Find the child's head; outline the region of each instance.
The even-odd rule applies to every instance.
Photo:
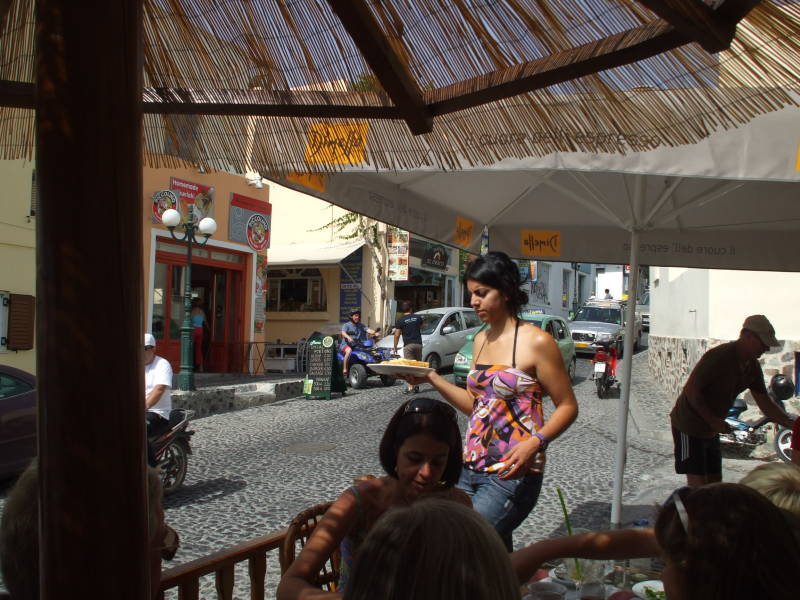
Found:
[[[352,600],[463,600],[507,600],[520,598],[519,588],[507,551],[495,530],[483,517],[471,509],[452,501],[431,498],[421,500],[407,507],[388,511],[374,526],[359,551],[359,557],[347,587],[345,599]]]
[[[760,464],[739,481],[740,483],[758,491],[778,507],[791,513],[800,519],[800,466],[781,462]]]

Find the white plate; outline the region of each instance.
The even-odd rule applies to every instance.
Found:
[[[632,591],[640,598],[648,600],[648,598],[645,592],[646,588],[650,588],[654,591],[659,592],[664,591],[664,586],[662,580],[650,580],[642,582],[636,584],[632,587]]]
[[[371,363],[366,365],[373,371],[381,375],[388,375],[393,376],[406,375],[423,376],[433,369],[426,367],[396,364],[376,363]]]

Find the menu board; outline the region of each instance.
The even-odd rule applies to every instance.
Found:
[[[389,279],[396,281],[407,281],[409,272],[409,251],[410,237],[408,232],[397,228],[389,227],[387,231],[387,244]]]
[[[343,323],[349,319],[352,311],[361,309],[361,295],[363,270],[362,269],[362,252],[363,248],[360,248],[341,261],[340,300],[340,310],[339,321]]]
[[[304,394],[307,398],[322,397],[330,399],[332,392],[345,392],[345,386],[337,358],[334,336],[317,334],[309,338],[307,354],[307,371],[304,389]]]

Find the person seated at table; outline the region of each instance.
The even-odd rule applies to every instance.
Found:
[[[520,588],[516,581],[504,543],[486,519],[472,509],[440,499],[426,498],[407,507],[391,509],[376,523],[365,540],[344,596],[345,600],[520,600]]]
[[[666,564],[662,574],[666,596],[671,600],[706,600],[712,598],[731,600],[789,600],[798,598],[797,570],[800,565],[800,543],[783,512],[760,493],[742,484],[716,483],[699,488],[681,488],[675,491],[660,510],[656,523],[655,534]]]
[[[35,459],[20,476],[9,492],[4,507],[0,524],[0,572],[12,600],[39,600],[39,520],[38,467]],[[172,559],[178,544],[177,535],[164,521],[162,502],[163,491],[159,475],[155,469],[147,467],[148,516],[148,562],[150,570],[151,598],[157,598],[160,582],[162,558]],[[110,542],[115,541],[112,535]]]
[[[544,562],[562,558],[580,558],[610,560],[633,558],[656,557],[662,552],[656,538],[655,530],[651,528],[591,532],[543,540],[512,553],[511,560],[520,582],[528,581]],[[756,467],[741,479],[740,483],[759,492],[780,509],[791,515],[792,524],[796,529],[800,520],[800,466],[784,463],[766,463]]]
[[[461,471],[461,438],[454,409],[445,403],[426,397],[419,397],[401,404],[393,415],[381,439],[379,450],[380,461],[386,476],[361,481],[344,491],[332,505],[315,528],[311,537],[283,576],[277,590],[277,600],[287,600],[332,597],[331,593],[320,590],[313,585],[315,575],[339,545],[342,557],[339,591],[346,590],[351,569],[357,557],[361,555],[360,546],[375,523],[389,508],[410,505],[419,498],[434,495],[471,507],[471,502],[464,492],[455,488]]]

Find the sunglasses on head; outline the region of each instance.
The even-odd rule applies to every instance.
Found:
[[[684,486],[675,490],[663,505],[663,509],[673,505],[674,506],[687,537],[689,534],[689,516],[683,500],[682,496],[686,497],[691,490],[688,486]]]
[[[409,401],[402,414],[416,413],[425,414],[440,414],[456,421],[456,416],[455,409],[449,405],[432,398],[420,397]]]
[[[151,350],[155,347],[153,346],[144,346],[144,350],[147,351],[147,350]]]

